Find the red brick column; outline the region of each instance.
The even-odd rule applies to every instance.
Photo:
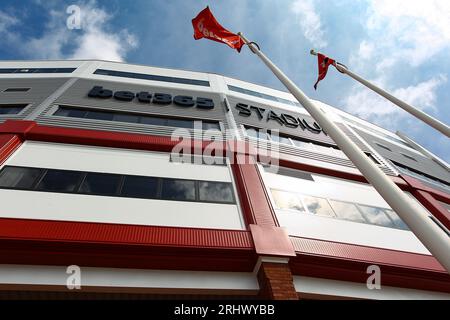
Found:
[[[260,286],[260,298],[270,300],[298,300],[298,295],[295,289],[293,281],[293,277],[288,263],[282,263],[266,262],[262,261],[257,274],[258,281]]]

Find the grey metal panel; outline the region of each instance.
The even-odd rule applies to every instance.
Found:
[[[191,91],[162,87],[139,85],[133,85],[116,82],[99,81],[79,79],[58,98],[55,103],[47,107],[36,119],[37,123],[48,125],[89,129],[147,134],[156,135],[170,135],[176,130],[181,128],[150,125],[86,119],[82,119],[53,116],[54,111],[56,110],[58,105],[65,105],[83,107],[94,109],[128,112],[132,112],[143,114],[181,117],[196,120],[215,120],[221,122],[224,128],[228,128],[228,123],[225,115],[225,111],[222,103],[219,94],[213,94],[209,92]],[[130,102],[124,102],[113,99],[101,99],[88,97],[87,94],[95,85],[102,86],[106,89],[117,91],[131,91],[135,93],[142,91],[147,91],[151,93],[167,93],[173,96],[180,95],[189,95],[195,97],[203,97],[213,99],[215,106],[213,110],[205,110],[194,107],[181,107],[173,104],[165,106],[141,103],[136,99]],[[185,133],[180,136],[194,137],[194,130],[184,129]]]
[[[414,169],[450,183],[450,173],[430,159],[410,151],[406,148],[401,147],[386,140],[369,134],[360,130],[355,129],[358,134],[372,147],[382,156],[390,160],[404,165],[410,168]],[[409,156],[417,160],[418,161],[411,160],[401,154]],[[391,151],[379,146],[378,144],[388,147]]]
[[[223,121],[225,118],[224,110],[221,105],[219,95],[210,92],[192,91],[156,86],[127,84],[127,83],[92,80],[80,79],[55,101],[55,103],[82,106],[90,106],[114,110],[136,112],[150,114],[167,115],[203,119],[210,119]],[[130,102],[125,102],[114,99],[101,99],[88,97],[88,92],[95,86],[102,86],[106,89],[117,91],[130,91],[136,93],[142,91],[147,91],[151,93],[167,93],[173,96],[180,95],[186,95],[196,97],[202,97],[214,99],[215,108],[211,110],[204,110],[194,107],[182,107],[174,105],[163,106],[159,105],[141,103],[136,99]]]
[[[0,121],[7,119],[23,119],[33,112],[38,105],[40,104],[56,90],[64,84],[69,78],[48,78],[30,79],[20,78],[22,79],[14,78],[10,78],[6,79],[0,79],[0,104],[30,104],[19,115],[0,115]],[[30,90],[26,92],[3,92],[9,88],[30,88]]]
[[[302,128],[291,128],[280,125],[277,121],[273,120],[267,121],[266,117],[269,109],[279,114],[284,113],[292,116],[296,118],[300,117],[307,120],[311,125],[315,122],[311,116],[288,111],[265,104],[255,103],[250,100],[228,96],[228,100],[235,119],[238,125],[246,125],[266,129],[277,129],[280,133],[292,136],[324,143],[335,145],[334,141],[327,135],[323,133],[317,134],[311,132],[307,130],[302,130]],[[241,116],[236,108],[236,103],[242,103],[253,106],[266,109],[264,117],[261,121],[256,113],[252,112],[251,116],[247,117]]]

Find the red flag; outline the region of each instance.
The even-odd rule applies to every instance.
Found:
[[[329,65],[334,65],[335,63],[336,62],[332,59],[327,57],[320,53],[318,53],[318,66],[319,74],[318,79],[315,84],[314,86],[315,90],[317,90],[317,86],[319,82],[325,78],[328,70]]]
[[[194,30],[194,39],[199,40],[197,39],[206,38],[215,41],[224,43],[240,52],[242,47],[244,43],[240,36],[229,31],[222,27],[217,21],[213,15],[208,7],[207,7],[199,13],[192,21],[193,26]]]

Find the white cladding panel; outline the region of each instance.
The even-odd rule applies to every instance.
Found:
[[[0,209],[0,217],[54,220],[96,222],[126,224],[229,229],[244,229],[243,220],[237,205],[209,203],[153,200],[70,194],[8,190],[0,190],[0,198],[2,202]],[[173,163],[169,161],[169,154],[142,151],[35,142],[27,141],[4,165],[48,168],[162,177],[215,181],[232,182],[231,174],[228,166],[219,166]]]
[[[228,166],[211,166],[194,164],[170,162],[170,157],[168,153],[162,153],[139,150],[106,148],[102,147],[61,144],[40,142],[26,141],[21,147],[7,162],[8,165],[60,169],[66,169],[97,172],[164,177],[171,177],[175,178],[231,182],[231,174]]]
[[[290,235],[308,238],[376,247],[425,254],[430,254],[428,251],[412,232],[362,223],[348,221],[325,217],[304,213],[281,210],[276,210],[277,218],[281,226],[285,227]],[[348,182],[341,179],[333,178],[317,175],[312,175],[315,181],[305,180],[264,172],[264,180],[271,198],[271,189],[285,190],[302,194],[378,207],[389,208],[388,204],[383,200],[373,187],[360,183]],[[414,202],[423,210],[421,206]]]

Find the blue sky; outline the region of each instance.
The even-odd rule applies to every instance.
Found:
[[[309,49],[315,48],[349,66],[352,70],[444,122],[450,124],[450,61],[448,53],[450,48],[450,0],[274,0],[210,0],[135,0],[131,1],[109,0],[64,1],[60,0],[2,0],[0,6],[0,59],[84,59],[93,58],[217,73],[283,90],[282,85],[260,61],[245,48],[240,54],[224,45],[206,40],[194,41],[191,20],[208,4],[219,21],[231,31],[242,31],[252,40],[312,98],[320,100],[393,131],[400,130],[450,163],[450,140],[332,68],[325,80],[320,83],[317,92],[312,88],[317,76],[317,60],[309,54]],[[81,30],[70,30],[66,27],[67,9],[71,4],[81,7]]]

